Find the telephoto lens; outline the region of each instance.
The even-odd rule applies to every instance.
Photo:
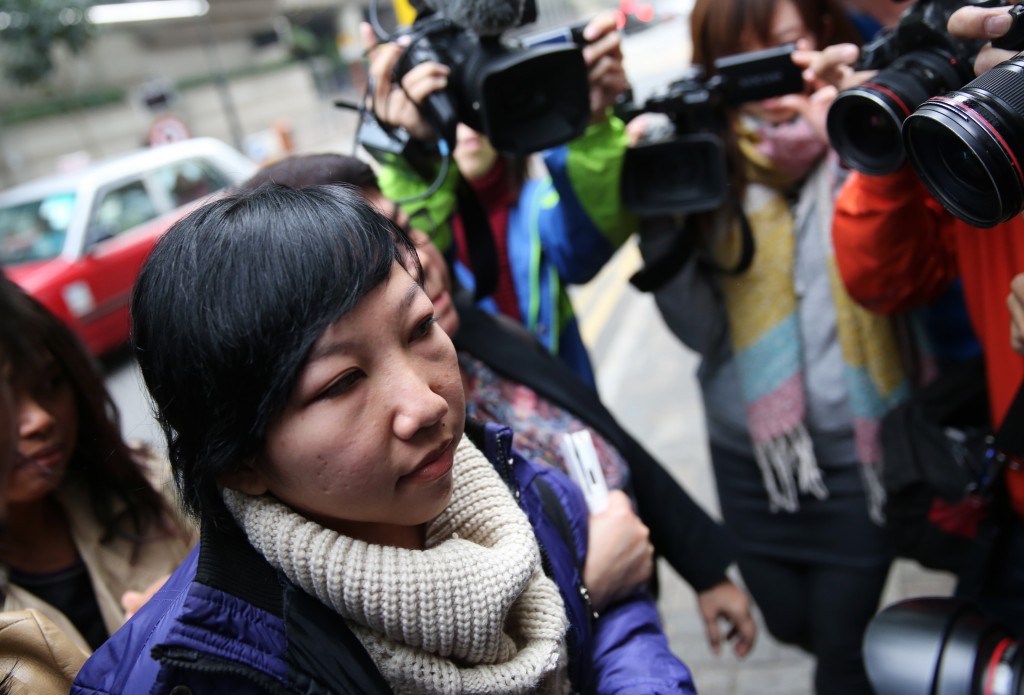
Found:
[[[1024,155],[1024,54],[1020,54],[985,73],[957,91],[929,99],[903,123],[902,137],[909,161],[928,190],[954,215],[975,227],[989,228],[1003,222],[1024,210],[1024,176],[1020,162]]]
[[[958,87],[970,79],[970,66],[941,48],[930,50],[917,50],[901,56],[871,79],[856,87],[844,90],[837,96],[827,115],[827,128],[830,141],[845,163],[852,168],[868,175],[882,175],[894,172],[904,163],[904,153],[900,129],[904,121],[918,106],[934,95]]]
[[[925,597],[905,600],[888,606],[872,619],[865,634],[863,650],[865,665],[873,690],[878,695],[1023,695],[1024,653],[1019,642],[1001,625],[987,619],[971,604],[953,598]]]

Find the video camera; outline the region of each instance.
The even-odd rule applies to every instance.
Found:
[[[628,121],[643,113],[666,113],[673,126],[669,138],[632,147],[627,150],[622,173],[622,202],[627,209],[644,216],[705,211],[721,206],[728,194],[725,148],[720,134],[727,126],[726,107],[804,91],[801,69],[790,60],[795,46],[790,45],[724,57],[715,62],[715,74],[708,79],[701,68],[695,67],[683,78],[670,84],[663,92],[653,95],[640,105],[628,101],[616,108],[621,118]]]
[[[928,98],[961,87],[973,77],[973,60],[985,42],[978,40],[962,40],[949,36],[946,28],[950,15],[965,4],[988,5],[990,0],[919,0],[903,12],[896,26],[883,30],[875,40],[862,48],[860,57],[854,66],[855,70],[880,70],[875,76],[862,84],[840,92],[827,114],[827,128],[831,144],[845,163],[852,168],[870,175],[881,175],[895,172],[906,159],[901,139],[901,128],[905,119]]]
[[[865,634],[863,653],[868,677],[877,695],[1021,695],[1024,691],[1024,651],[1021,644],[1002,626],[986,619],[968,603],[946,598],[918,598],[899,602],[884,609],[872,620]]]
[[[427,2],[412,2],[418,14],[408,34],[409,42],[396,67],[396,79],[400,79],[414,66],[427,61],[441,62],[450,68],[447,88],[429,96],[419,110],[443,140],[454,147],[456,123],[462,122],[485,134],[498,152],[521,157],[571,140],[582,134],[591,119],[587,67],[577,43],[546,42],[535,45],[501,40],[502,33],[536,19],[535,3],[521,0],[451,0]]]

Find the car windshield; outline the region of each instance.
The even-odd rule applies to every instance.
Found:
[[[8,205],[0,205],[0,265],[11,265],[51,259],[59,255],[63,247],[75,201],[75,192],[68,191],[49,195],[40,199]]]

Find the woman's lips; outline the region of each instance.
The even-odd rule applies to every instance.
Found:
[[[34,453],[30,455],[18,454],[15,463],[16,467],[25,467],[30,466],[38,470],[49,472],[55,471],[62,459],[62,453],[60,447],[54,446]]]
[[[417,482],[430,482],[440,479],[452,469],[454,461],[454,448],[452,444],[454,440],[449,440],[443,448],[429,455],[410,473],[402,476],[402,481]]]

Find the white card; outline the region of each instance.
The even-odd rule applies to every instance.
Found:
[[[586,430],[563,434],[561,441],[561,447],[567,466],[567,471],[570,477],[582,490],[591,514],[598,514],[607,507],[608,487],[596,453],[590,433]]]

